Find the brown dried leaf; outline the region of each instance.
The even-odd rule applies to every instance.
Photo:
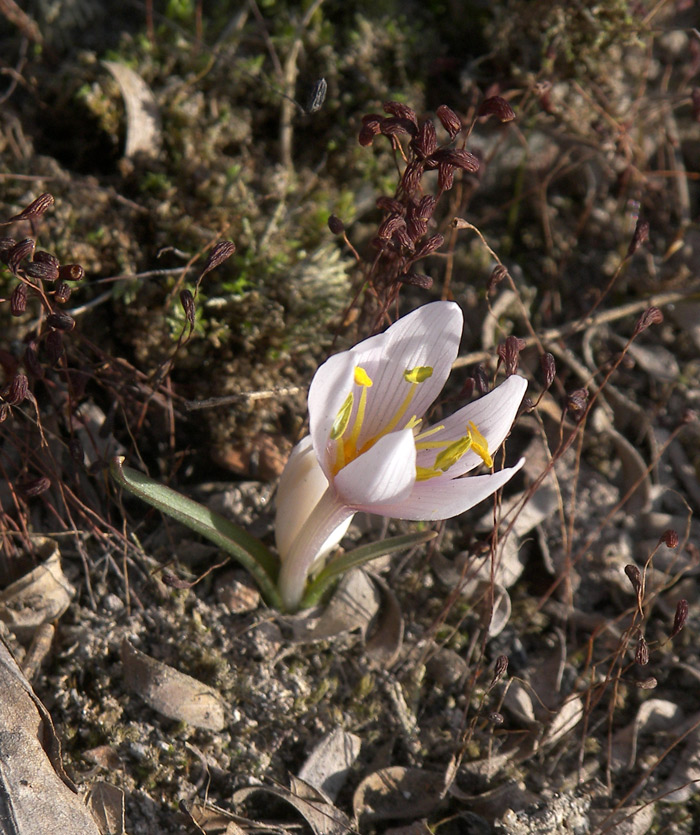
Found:
[[[306,760],[299,773],[299,779],[321,791],[330,802],[334,802],[340,790],[344,785],[350,771],[359,756],[361,745],[360,737],[345,731],[340,728],[336,728],[324,737],[316,746]]]
[[[637,755],[637,745],[639,734],[643,732],[652,733],[677,727],[679,723],[682,712],[678,706],[669,701],[660,699],[650,699],[642,703],[633,722],[615,734],[612,741],[612,753],[611,766],[615,772],[627,771],[634,768]]]
[[[367,636],[365,642],[365,650],[372,660],[386,669],[391,668],[396,661],[403,646],[404,622],[399,602],[392,590],[382,578],[374,574],[370,576],[380,591],[381,601],[375,621],[372,625],[371,635]]]
[[[212,688],[193,678],[137,650],[125,639],[121,646],[121,652],[126,689],[138,695],[154,710],[171,719],[186,722],[196,727],[216,731],[222,730],[226,724],[223,702],[219,694]]]
[[[38,626],[58,619],[67,609],[76,592],[62,571],[60,553],[57,545],[53,540],[38,537],[34,541],[36,545],[36,556],[44,560],[42,564],[11,584],[0,593],[0,617],[21,640],[29,640]]]
[[[364,824],[373,821],[392,819],[419,818],[430,814],[441,801],[445,791],[445,774],[428,770],[395,766],[379,770],[371,774],[362,781],[354,793],[353,808],[356,818]]]
[[[98,781],[91,788],[86,799],[86,804],[92,813],[98,825],[101,835],[125,835],[125,798],[123,790],[113,785],[103,781]]]

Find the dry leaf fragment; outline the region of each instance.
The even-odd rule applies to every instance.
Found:
[[[34,541],[36,545],[36,556],[44,560],[42,564],[11,584],[0,593],[0,620],[4,621],[20,640],[27,640],[32,637],[37,627],[57,619],[66,611],[76,591],[62,571],[59,548],[53,540],[37,537]]]
[[[223,703],[220,696],[215,690],[190,676],[180,672],[166,664],[150,657],[136,649],[125,639],[121,646],[121,652],[126,688],[137,694],[154,710],[171,719],[186,722],[196,727],[214,731],[221,731],[225,725],[225,716]]]
[[[445,774],[428,770],[395,766],[379,770],[371,774],[362,781],[356,790],[353,799],[354,816],[363,823],[389,819],[419,818],[430,814],[441,801],[445,791]]]
[[[101,835],[125,835],[125,799],[123,790],[113,785],[103,781],[97,781],[92,787],[86,799],[86,804],[97,822]]]
[[[44,835],[48,833],[70,833],[74,835],[99,835],[99,830],[89,812],[75,792],[61,765],[59,745],[48,713],[37,697],[4,642],[0,641],[0,691],[2,695],[2,710],[0,714],[0,795],[2,799],[1,822],[3,835]]]
[[[101,62],[117,81],[124,100],[126,112],[126,143],[124,153],[125,158],[131,158],[140,153],[150,157],[156,157],[161,149],[162,141],[161,119],[157,102],[149,87],[135,71],[121,63],[109,61]]]
[[[321,742],[314,748],[299,772],[299,778],[322,792],[327,797],[329,801],[334,802],[360,752],[361,744],[360,737],[338,728],[325,736]]]

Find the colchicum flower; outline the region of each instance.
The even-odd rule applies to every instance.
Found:
[[[442,520],[458,515],[494,493],[510,479],[523,463],[489,474],[460,478],[481,464],[493,468],[492,456],[509,432],[527,387],[526,379],[513,375],[492,391],[434,426],[424,427],[423,416],[442,389],[458,352],[463,325],[461,309],[454,302],[434,302],[407,314],[382,333],[328,359],[315,373],[308,395],[310,434],[295,447],[281,477],[277,500],[276,543],[281,562],[278,587],[287,610],[295,610],[301,600],[308,577],[339,542],[356,512],[363,511],[388,517],[412,520]]]

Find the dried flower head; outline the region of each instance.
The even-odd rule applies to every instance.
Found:
[[[660,324],[664,319],[662,311],[656,307],[650,307],[641,315],[635,326],[634,334],[637,335],[648,328],[655,324]]]
[[[345,231],[345,227],[341,219],[335,215],[331,214],[328,220],[328,225],[329,229],[333,235],[342,235]]]
[[[567,396],[565,410],[566,414],[575,422],[580,422],[585,417],[587,410],[589,398],[589,394],[588,389],[582,388],[572,392]]]
[[[13,274],[17,274],[19,270],[21,262],[27,258],[31,257],[35,247],[35,241],[29,237],[18,242],[11,248],[7,254],[6,264]]]
[[[684,627],[687,619],[689,610],[688,601],[684,599],[678,601],[675,613],[673,625],[670,638],[675,637]]]
[[[518,365],[520,352],[526,347],[526,341],[514,336],[508,336],[504,343],[499,344],[497,351],[500,361],[504,364],[506,376],[510,376],[516,372]]]
[[[404,284],[415,286],[425,289],[430,289],[433,284],[433,279],[429,276],[422,274],[408,273],[399,277],[399,281]]]
[[[640,635],[638,639],[637,647],[635,653],[635,661],[638,665],[643,666],[647,665],[649,662],[649,652],[648,645],[644,637]]]
[[[85,275],[84,268],[79,264],[69,264],[60,266],[58,278],[61,281],[78,281],[83,279]]]
[[[28,286],[24,283],[18,283],[14,289],[10,297],[10,307],[11,315],[16,316],[22,315],[26,310],[28,291]]]
[[[500,96],[493,96],[484,100],[480,106],[477,115],[480,117],[487,117],[493,115],[502,123],[510,122],[516,118],[515,112],[507,100]]]
[[[40,218],[47,210],[53,206],[54,202],[53,196],[49,193],[43,193],[18,214],[11,217],[1,225],[6,225],[10,223],[25,220],[34,220]]]
[[[29,389],[27,377],[23,374],[16,374],[8,386],[0,393],[4,401],[10,406],[14,406],[18,405],[27,397]]]
[[[195,325],[196,308],[194,298],[192,294],[188,289],[183,289],[180,294],[180,301],[182,306],[191,332]]]
[[[450,136],[452,140],[459,134],[463,127],[460,119],[447,105],[440,105],[437,109],[436,113],[441,123]]]
[[[628,257],[635,253],[643,243],[647,241],[649,237],[650,226],[648,221],[642,219],[638,219],[636,225],[634,233],[628,249],[627,255]]]
[[[211,271],[230,258],[236,252],[236,246],[232,241],[222,240],[216,243],[209,253],[204,269],[200,276],[200,280]]]
[[[59,281],[56,285],[54,292],[54,298],[58,303],[65,304],[69,300],[72,291],[70,286],[64,281]]]
[[[494,675],[491,683],[494,684],[502,679],[507,672],[509,661],[508,657],[504,655],[499,655],[496,660],[494,668]]]
[[[556,366],[554,357],[550,352],[546,352],[540,356],[540,364],[545,382],[545,389],[549,389],[554,381],[556,374]]]
[[[71,316],[64,312],[60,311],[55,311],[47,316],[47,324],[58,331],[68,332],[75,327],[75,321]]]
[[[493,269],[490,275],[487,285],[487,294],[491,296],[498,286],[508,275],[508,270],[504,265],[498,264]]]
[[[660,538],[660,543],[662,542],[669,548],[673,549],[678,547],[679,541],[679,536],[676,530],[671,529],[667,529]]]

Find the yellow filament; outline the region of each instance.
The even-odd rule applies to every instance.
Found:
[[[442,475],[453,466],[471,449],[480,457],[486,466],[493,467],[493,461],[488,448],[488,442],[473,422],[470,422],[465,435],[453,441],[424,441],[416,444],[417,451],[422,451],[430,449],[437,449],[441,450],[436,456],[433,468],[417,467],[417,480],[422,481]],[[436,431],[445,427],[437,427],[422,434],[415,439],[428,437]]]

